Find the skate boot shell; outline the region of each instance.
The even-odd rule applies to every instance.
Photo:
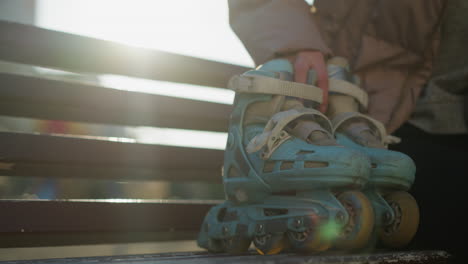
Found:
[[[319,252],[334,247],[349,249],[365,246],[372,232],[374,215],[370,201],[359,191],[367,184],[370,169],[368,157],[360,152],[337,145],[332,134],[332,125],[326,116],[312,108],[321,102],[321,90],[316,86],[292,82],[292,65],[286,60],[273,60],[256,69],[234,77],[230,82],[230,88],[237,92],[230,122],[223,169],[223,180],[227,201],[212,208],[204,219],[198,239],[199,246],[215,252],[241,253],[247,251],[252,241],[259,254],[275,254],[287,249],[294,251]]]
[[[419,221],[419,209],[415,200],[408,192],[415,179],[416,168],[412,158],[400,152],[392,151],[387,149],[387,143],[393,139],[386,135],[386,130],[382,123],[359,112],[364,112],[367,106],[367,94],[359,88],[359,78],[351,75],[346,61],[341,58],[333,58],[328,63],[328,69],[330,85],[329,103],[329,110],[327,114],[332,120],[334,134],[339,144],[365,153],[371,160],[371,173],[369,182],[365,188],[364,192],[371,202],[374,209],[375,219],[374,242],[380,242],[384,247],[398,248],[407,245],[416,233]]]

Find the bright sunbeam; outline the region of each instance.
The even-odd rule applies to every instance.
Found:
[[[222,150],[225,148],[227,140],[227,133],[217,132],[200,131],[176,129],[164,128],[142,127],[135,128],[136,141],[140,143],[154,144],[200,148],[217,149]]]
[[[224,104],[232,104],[234,99],[234,92],[230,90],[195,85],[174,83],[123,76],[112,75],[103,75],[99,77],[102,85],[112,88],[117,89],[133,91],[177,97]]]
[[[213,0],[196,1],[190,0],[166,1],[142,0],[135,1],[125,0],[82,0],[78,1],[64,0],[38,0],[37,24],[41,27],[114,41],[134,46],[160,50],[229,63],[252,67],[254,63],[239,40],[231,30],[228,23],[227,1]],[[112,88],[164,95],[225,104],[232,104],[234,93],[227,90],[193,85],[181,84],[112,75],[99,76],[101,84]],[[220,149],[224,149],[227,136],[226,133],[209,132],[174,129],[141,127],[135,129],[136,142],[170,145]]]
[[[227,1],[215,0],[194,1],[190,0],[166,1],[144,0],[133,1],[127,0],[82,0],[78,1],[64,0],[39,0],[37,23],[42,27],[115,41],[135,46],[163,50],[198,57],[241,65],[250,66],[254,65],[252,60],[239,40],[231,30],[228,23],[228,16]]]

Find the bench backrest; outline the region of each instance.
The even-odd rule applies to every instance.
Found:
[[[216,201],[175,200],[171,201],[134,200],[0,200],[0,247],[140,241],[174,239],[193,239],[206,212]],[[134,180],[196,181],[220,183],[223,154],[221,150],[168,146],[59,135],[9,132],[0,132],[0,176],[41,177]],[[0,115],[6,116],[127,126],[146,126],[226,132],[231,105],[205,102],[159,95],[105,88],[88,82],[58,80],[12,73],[0,73]],[[93,75],[111,74],[205,86],[224,88],[230,76],[246,71],[243,67],[149,49],[137,48],[102,40],[43,29],[37,27],[9,22],[0,21],[0,60]]]

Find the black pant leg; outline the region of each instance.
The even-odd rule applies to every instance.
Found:
[[[468,205],[466,197],[468,196],[468,187],[466,183],[468,178],[468,135],[436,135],[427,133],[409,124],[404,124],[394,135],[402,138],[402,143],[390,146],[390,148],[407,154],[415,161],[417,169],[415,183],[410,191],[418,202],[421,214],[420,225],[416,236],[409,247],[413,249],[430,250],[428,249],[445,250],[454,255],[458,263],[468,263],[467,245],[468,239]]]

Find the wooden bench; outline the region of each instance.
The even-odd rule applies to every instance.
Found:
[[[194,239],[207,210],[219,201],[207,200],[19,200],[0,200],[0,246],[4,248],[21,247],[34,247]],[[205,182],[221,184],[220,170],[224,153],[219,150],[144,144],[65,135],[9,132],[0,132],[0,172],[1,176],[100,179],[133,181],[150,180],[162,180],[174,182]],[[127,126],[146,126],[226,132],[231,106],[223,104],[106,88],[95,84],[51,79],[10,73],[0,73],[0,115],[15,117]],[[159,51],[131,47],[107,41],[53,31],[15,23],[0,21],[0,60],[93,75],[110,74],[214,87],[224,88],[230,76],[248,70],[243,67]],[[285,255],[262,257],[252,253],[242,256],[215,255],[204,253],[172,253],[137,256],[81,258],[69,259],[69,263],[123,263],[127,262],[138,263],[294,263],[304,261],[310,263],[447,263],[448,253],[441,251],[382,253],[372,255],[314,256]],[[62,263],[61,260],[38,260],[30,263]]]

